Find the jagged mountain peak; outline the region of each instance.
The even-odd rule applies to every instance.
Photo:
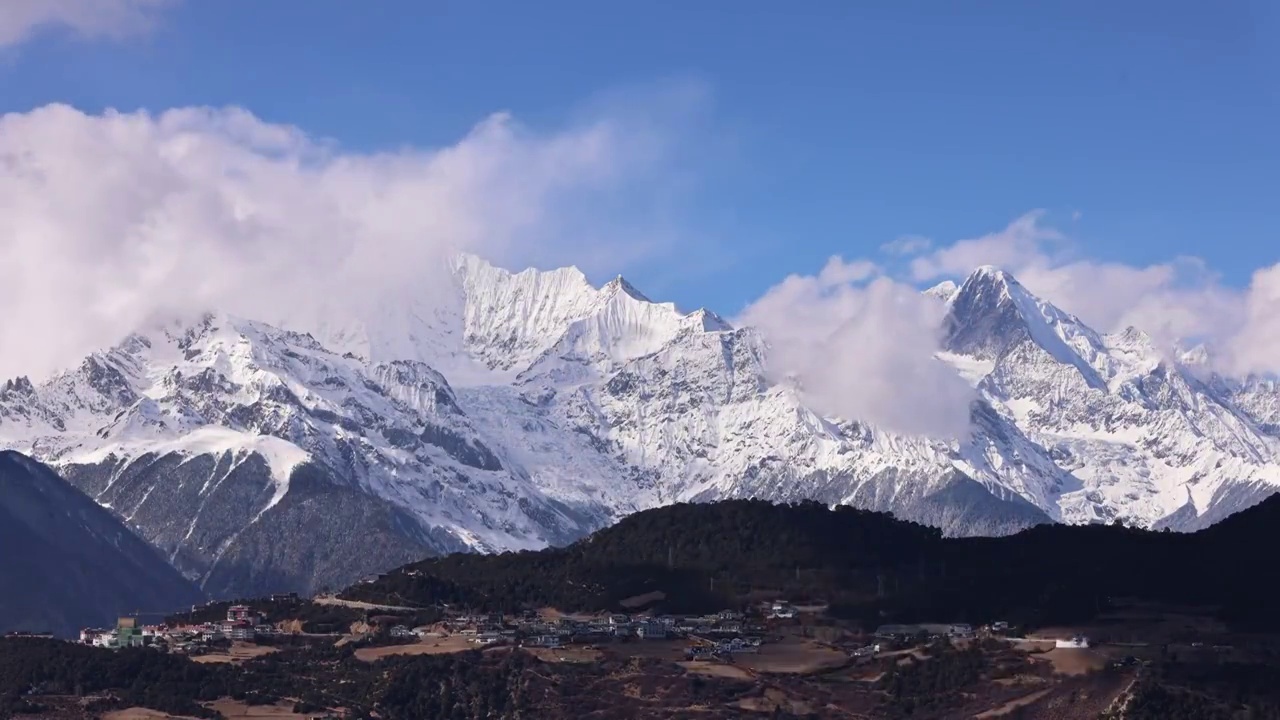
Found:
[[[966,277],[966,284],[971,281],[976,282],[981,282],[1011,284],[1016,284],[1017,281],[1011,273],[995,265],[985,264],[977,267]]]
[[[604,294],[611,294],[619,292],[624,293],[633,299],[643,302],[653,302],[620,274],[619,274],[603,286],[600,291]]]
[[[945,303],[949,303],[953,299],[959,288],[956,282],[952,280],[945,280],[925,290],[924,294],[929,297],[935,298]]]
[[[1029,310],[1028,306],[1048,305],[1024,287],[1013,274],[993,265],[982,265],[971,272],[955,291],[955,300],[977,307],[991,308],[1000,304],[1012,302],[1019,311]]]
[[[996,361],[1026,343],[1036,346],[1057,363],[1075,368],[1091,388],[1106,385],[1098,367],[1107,351],[1101,336],[1073,315],[1034,295],[1011,274],[993,266],[982,266],[969,275],[952,298],[944,324],[943,350],[987,361]]]

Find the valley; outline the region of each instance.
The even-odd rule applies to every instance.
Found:
[[[20,717],[209,717],[478,718],[495,716],[620,718],[705,717],[931,719],[1011,717],[1053,720],[1206,720],[1280,717],[1275,658],[1280,649],[1280,630],[1259,603],[1234,601],[1274,591],[1280,582],[1273,567],[1254,572],[1215,560],[1222,551],[1275,537],[1275,498],[1205,531],[1187,535],[1116,528],[1054,527],[991,539],[945,538],[932,529],[866,511],[745,501],[682,505],[644,511],[567,548],[502,555],[461,554],[421,561],[315,601],[288,595],[207,604],[167,617],[160,626],[103,631],[131,646],[107,649],[41,638],[0,638],[0,712]],[[1098,558],[1071,572],[1050,546]],[[1151,582],[1163,573],[1178,582]],[[1138,554],[1147,566],[1127,565]]]

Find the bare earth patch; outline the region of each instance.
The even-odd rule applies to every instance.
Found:
[[[174,716],[158,711],[145,708],[128,708],[126,709],[113,711],[103,715],[103,720],[195,720],[182,716]]]
[[[589,663],[598,661],[603,655],[599,650],[573,646],[561,648],[520,648],[545,662]]]
[[[1106,666],[1107,660],[1104,655],[1089,649],[1056,648],[1041,654],[1031,656],[1033,660],[1050,662],[1055,672],[1066,675],[1082,675],[1094,670],[1099,670]]]
[[[255,706],[250,706],[243,703],[223,698],[207,705],[229,719],[237,718],[250,719],[293,720],[306,720],[315,716],[295,713],[292,708],[292,703],[281,703],[273,705]]]
[[[676,661],[684,658],[686,649],[692,644],[686,640],[646,640],[633,642],[611,644],[605,646],[611,654],[628,657],[637,657],[654,658],[662,660]]]
[[[758,653],[735,655],[735,663],[757,671],[769,673],[789,673],[804,674],[839,667],[849,662],[848,654],[832,648],[804,640],[788,640],[778,643],[767,643],[761,646]]]
[[[237,641],[233,643],[230,649],[226,652],[209,654],[197,656],[191,658],[194,662],[203,663],[237,663],[276,652],[277,648],[266,646],[262,646],[251,643]]]
[[[701,675],[740,680],[751,679],[751,674],[741,667],[714,661],[683,661],[676,664],[688,672]]]
[[[471,642],[467,636],[456,635],[442,638],[427,638],[415,643],[408,644],[361,648],[355,651],[354,655],[357,659],[367,662],[371,662],[385,657],[397,655],[430,655],[455,653],[475,649],[479,646]]]

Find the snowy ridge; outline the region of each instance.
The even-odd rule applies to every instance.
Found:
[[[576,268],[511,273],[464,254],[448,268],[448,280],[415,303],[347,309],[287,321],[292,330],[216,314],[141,331],[38,387],[21,378],[0,385],[0,447],[17,448],[66,469],[101,502],[135,522],[191,573],[210,578],[229,551],[324,486],[369,499],[387,531],[413,548],[503,550],[566,542],[626,514],[668,502],[749,496],[784,501],[808,498],[886,510],[960,534],[1004,534],[1040,522],[1113,521],[1189,530],[1238,511],[1280,488],[1280,396],[1275,378],[1226,379],[1205,371],[1202,351],[1167,357],[1137,328],[1105,336],[1033,294],[1002,270],[980,267],[961,284],[945,283],[926,292],[948,305],[942,358],[979,390],[970,437],[952,443],[895,435],[853,419],[823,417],[805,406],[793,389],[766,380],[767,348],[753,329],[731,327],[709,310],[682,313],[672,304],[651,301],[620,277],[596,288]],[[159,468],[171,456],[196,475],[180,482],[193,509],[154,506],[168,489]],[[167,529],[180,514],[183,534]]]

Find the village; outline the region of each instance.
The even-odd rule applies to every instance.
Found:
[[[553,621],[534,611],[513,615],[498,613],[475,613],[445,608],[443,621],[413,627],[396,621],[400,616],[367,611],[363,630],[345,639],[352,643],[381,637],[409,642],[415,639],[448,636],[464,638],[468,644],[480,647],[507,645],[547,648],[556,648],[572,644],[604,643],[627,639],[662,640],[677,638],[705,639],[692,648],[691,654],[746,652],[760,645],[766,627],[758,620],[794,618],[797,612],[789,603],[773,603],[751,622],[744,613],[728,610],[705,616],[636,616],[613,614],[594,616],[560,616]],[[189,624],[140,624],[136,617],[120,617],[115,628],[86,628],[80,632],[79,643],[104,648],[152,646],[174,652],[195,653],[204,647],[224,641],[249,642],[282,635],[299,634],[268,621],[264,614],[246,605],[230,605],[223,620]]]
[[[77,642],[102,648],[180,654],[199,664],[232,664],[249,670],[290,666],[315,648],[328,659],[341,647],[340,673],[360,673],[385,659],[466,654],[466,663],[525,662],[535,658],[537,665],[577,664],[567,677],[592,677],[590,667],[626,683],[671,683],[672,692],[723,692],[737,708],[760,712],[788,709],[799,714],[834,704],[868,714],[887,702],[911,704],[930,694],[934,682],[960,683],[966,689],[947,700],[974,717],[998,717],[1029,706],[1072,707],[1071,718],[1097,717],[1122,705],[1130,689],[1158,663],[1175,657],[1209,664],[1250,659],[1252,650],[1216,621],[1173,608],[1132,606],[1121,615],[1078,626],[1023,628],[1008,622],[895,623],[869,627],[832,614],[826,602],[808,600],[768,600],[701,615],[678,615],[618,606],[631,612],[566,613],[547,607],[512,613],[486,612],[442,604],[425,607],[383,605],[326,595],[306,599],[290,595],[248,601],[209,603],[167,616],[166,623],[146,624],[137,615],[119,618],[115,628],[83,630]],[[755,689],[740,697],[733,695],[746,686]]]
[[[308,633],[244,604],[229,605],[222,619],[197,623],[143,624],[135,617],[120,617],[115,628],[87,628],[80,632],[79,643],[102,648],[150,647],[164,651],[195,656],[218,652],[230,643],[272,645],[276,638],[298,637],[329,638],[338,643],[375,646],[366,656],[512,647],[546,650],[595,650],[607,648],[650,656],[643,648],[675,650],[673,659],[734,661],[735,657],[754,655],[779,644],[822,649],[826,663],[856,661],[938,640],[964,641],[980,637],[1010,637],[1010,624],[999,622],[977,628],[961,623],[880,626],[874,633],[853,633],[811,622],[823,614],[823,606],[799,605],[786,601],[772,601],[741,611],[728,609],[708,615],[626,614],[564,614],[552,611],[531,611],[515,614],[473,612],[441,606],[442,619],[418,626],[404,621],[405,615],[377,606],[360,607],[363,617],[346,632]],[[1087,647],[1087,639],[1059,640],[1059,646]],[[273,597],[272,601],[305,602],[293,595]],[[328,598],[326,602],[340,605],[342,601]]]

